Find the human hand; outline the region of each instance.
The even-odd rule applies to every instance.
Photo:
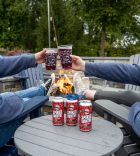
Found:
[[[45,62],[44,56],[46,52],[47,49],[45,47],[42,51],[35,53],[35,59],[37,64],[40,64]]]
[[[94,100],[95,94],[96,94],[96,90],[86,90],[84,93],[84,94],[86,98],[86,99],[93,100]]]
[[[74,70],[81,71],[85,71],[85,61],[82,60],[79,56],[71,55],[72,61],[72,69]]]

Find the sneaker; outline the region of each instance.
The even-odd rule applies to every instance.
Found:
[[[55,74],[53,72],[51,75],[51,78],[47,80],[47,81],[44,85],[44,86],[46,89],[46,95],[48,95],[49,96],[52,91],[52,87],[55,81]]]

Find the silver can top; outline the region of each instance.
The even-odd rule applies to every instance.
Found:
[[[78,100],[66,100],[66,102],[73,103],[78,102]]]
[[[64,102],[63,98],[61,97],[55,97],[53,100],[53,102]]]
[[[92,104],[90,100],[80,100],[79,102],[80,106],[92,106]]]

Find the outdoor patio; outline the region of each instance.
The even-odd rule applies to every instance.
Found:
[[[114,123],[116,123],[117,127],[119,127],[122,131],[125,136],[125,145],[123,142],[123,145],[125,148],[126,149],[122,148],[116,152],[116,149],[115,151],[115,155],[118,156],[123,156],[123,152],[126,156],[126,153],[128,153],[133,156],[134,153],[139,153],[140,150],[138,146],[137,145],[133,146],[125,146],[128,144],[132,144],[130,137],[124,129],[123,123],[118,120],[118,114],[119,114],[121,109],[124,109],[120,115],[121,116],[123,116],[124,115],[124,118],[127,118],[124,114],[124,111],[127,115],[128,112],[129,111],[121,106],[118,108],[117,109],[118,106],[114,104],[113,104],[116,108],[110,110],[110,108],[106,108],[110,111],[111,111],[111,115],[110,117],[110,114],[106,114],[105,113],[104,118]],[[90,89],[97,89],[109,91],[116,91],[125,89],[125,84],[108,81],[94,77],[89,77],[90,87]],[[0,79],[0,88],[1,92],[10,91],[15,91],[23,89],[23,88],[22,84],[20,80],[14,77],[8,77]],[[130,58],[128,57],[83,57],[84,60],[90,62],[115,62],[128,63],[130,62]],[[53,96],[50,96],[50,100],[42,107],[42,115],[48,116],[48,115],[52,114],[52,104]],[[58,77],[60,76],[60,70],[62,74],[66,73],[68,77],[72,78],[75,72],[76,71],[66,70],[62,72],[59,68],[55,72],[57,78]],[[46,65],[42,64],[43,70],[43,77],[44,81],[45,81],[50,78],[50,76],[54,71],[46,71],[45,66]],[[93,109],[93,115],[96,119],[96,117],[102,120],[103,118],[94,111],[94,107]],[[31,72],[33,72],[33,69],[28,71],[29,75],[31,75],[30,71]],[[99,102],[99,106],[103,107],[102,106],[102,102],[101,100],[101,105],[99,100]],[[27,121],[31,120],[28,117],[25,121],[28,123]],[[38,81],[37,81],[33,83],[36,85],[38,84]],[[84,76],[84,75],[85,74],[80,72],[80,74]],[[93,107],[96,103],[93,102]],[[112,112],[113,114],[113,118],[111,117],[112,116]],[[120,138],[121,134],[121,132],[119,135]],[[114,121],[114,117],[115,115],[115,119]],[[105,106],[108,107],[108,106],[109,105]],[[46,131],[45,128],[44,131]],[[34,74],[33,75],[36,77]],[[98,106],[98,101],[97,104]],[[105,151],[107,150],[106,148]]]
[[[39,0],[0,0],[0,84],[0,156],[66,156],[70,155],[75,156],[140,156],[140,58],[140,0],[133,1],[113,0]],[[59,110],[61,104],[55,106],[56,110],[52,112],[52,101],[55,99],[61,99],[65,114],[68,114],[68,104],[69,96],[77,96],[73,99],[79,100],[76,104],[77,114],[76,120],[82,123],[77,122],[77,126],[68,126],[63,110]],[[63,114],[64,120],[63,126],[54,126],[52,123],[52,114]],[[86,109],[82,110],[80,104],[81,99],[87,100],[90,99],[91,103],[85,100]],[[71,116],[74,116],[74,109],[75,105],[70,101]],[[82,132],[80,128],[80,124],[84,124],[83,129],[88,128],[92,131]],[[103,63],[105,64],[91,64],[86,62]],[[82,71],[84,71],[88,76],[87,78]],[[74,120],[70,117],[70,123]],[[81,111],[84,115],[80,116]],[[77,56],[80,56],[84,62]],[[89,103],[91,104],[89,109]]]

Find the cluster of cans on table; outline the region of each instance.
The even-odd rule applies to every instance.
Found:
[[[67,99],[66,102],[66,125],[71,126],[77,126],[75,125],[79,124],[79,129],[82,131],[91,131],[92,129],[92,105],[90,100],[83,100],[71,99]],[[58,125],[56,126],[63,125],[64,125],[64,99],[61,97],[55,97],[55,98],[52,102],[52,121],[53,125]]]

